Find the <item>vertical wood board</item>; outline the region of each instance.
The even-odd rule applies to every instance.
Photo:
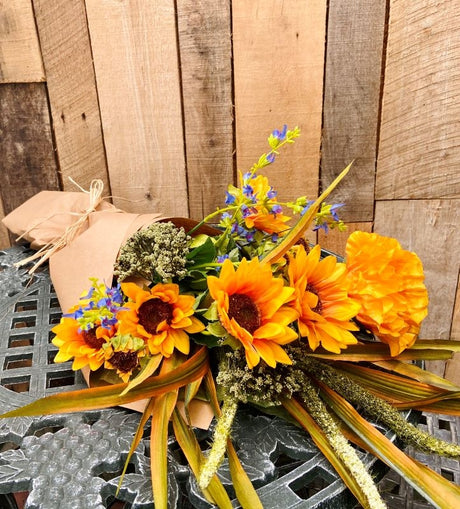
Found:
[[[56,145],[64,190],[77,190],[67,177],[71,177],[82,187],[88,189],[91,180],[97,178],[102,180],[106,188],[105,194],[110,195],[98,102],[84,0],[33,0],[46,73]]]
[[[285,147],[273,165],[266,168],[264,173],[278,193],[280,200],[289,200],[301,195],[306,195],[313,198],[317,196],[319,179],[318,175],[321,131],[322,101],[326,15],[326,0],[315,0],[307,2],[267,0],[258,0],[251,2],[237,0],[232,2],[233,16],[234,63],[237,165],[244,172],[254,164],[269,149],[266,139],[275,128],[281,129],[285,123],[291,128],[298,125],[303,133],[293,146]]]
[[[376,168],[378,115],[380,104],[381,77],[386,10],[386,0],[379,0],[372,2],[361,0],[350,2],[339,0],[331,0],[329,4],[323,116],[323,137],[321,153],[321,181],[324,189],[352,160],[355,160],[351,171],[334,194],[334,201],[345,203],[342,215],[344,221],[356,222],[373,220],[374,204],[375,166]]]
[[[112,195],[117,206],[132,212],[162,212],[168,215],[184,216],[188,213],[179,75],[174,0],[168,0],[160,3],[144,2],[140,0],[119,1],[109,0],[86,0],[88,22],[92,47]]]
[[[45,84],[41,83],[29,84],[4,84],[0,86],[0,152],[2,156],[0,160],[0,193],[2,200],[4,212],[8,213],[41,190],[59,190],[59,184],[53,146]]]
[[[450,0],[426,0],[415,2],[392,0],[391,4],[380,142],[376,189],[378,199],[441,198],[460,197],[460,173],[459,169],[460,151],[459,121],[460,115],[460,13],[459,4]]]
[[[34,17],[31,0],[0,0],[0,83],[29,82],[39,82],[45,80],[40,48],[36,31]]]
[[[233,182],[233,122],[232,99],[232,58],[230,4],[229,0],[217,0],[211,4],[205,1],[177,0],[180,59],[183,102],[190,217],[197,219],[202,218],[223,204],[227,185]]]
[[[422,260],[430,302],[427,317],[422,324],[420,335],[421,339],[449,339],[460,264],[458,249],[460,242],[460,230],[458,226],[460,219],[460,200],[418,200],[404,201],[381,201],[376,203],[376,215],[374,229],[377,233],[397,238],[404,248],[415,252]]]

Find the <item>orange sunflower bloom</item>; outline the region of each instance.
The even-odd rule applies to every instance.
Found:
[[[134,283],[121,283],[122,292],[132,300],[123,306],[130,309],[118,313],[119,324],[118,329],[120,334],[129,334],[133,336],[143,338],[148,345],[149,350],[152,355],[161,354],[166,357],[170,356],[175,348],[184,354],[188,354],[190,349],[189,334],[201,332],[205,327],[196,317],[192,316],[194,312],[193,307],[196,297],[179,294],[179,287],[175,284],[158,284],[149,290],[144,290]]]
[[[225,260],[218,278],[210,275],[207,279],[210,295],[216,301],[219,317],[223,327],[243,345],[248,366],[252,368],[258,364],[261,357],[270,367],[275,367],[277,362],[288,364],[293,363],[281,346],[291,342],[298,337],[296,332],[288,326],[297,318],[298,314],[292,307],[285,305],[292,297],[294,289],[285,286],[282,279],[274,278],[269,265],[261,266],[257,257],[249,262],[244,259],[236,270],[230,260]]]
[[[396,239],[382,236],[375,233],[357,232],[351,234],[348,240],[346,249],[349,278],[351,284],[349,292],[350,296],[359,301],[362,307],[356,318],[390,347],[391,355],[395,356],[414,344],[419,331],[421,322],[427,314],[428,296],[425,285],[422,263],[415,253],[404,250]]]
[[[306,338],[313,351],[320,345],[330,352],[338,353],[349,345],[357,343],[357,338],[349,331],[355,331],[360,329],[350,321],[358,312],[360,308],[359,303],[349,297],[347,291],[349,285],[347,279],[345,264],[339,263],[333,255],[320,260],[321,248],[317,245],[307,254],[303,246],[299,246],[289,254],[289,265],[288,272],[291,286],[295,287],[295,294],[296,298],[293,305],[299,314],[298,323],[300,336]]]
[[[63,317],[58,325],[51,330],[57,335],[51,342],[60,349],[59,350],[54,360],[56,362],[65,362],[73,358],[72,370],[78,370],[85,366],[89,366],[90,370],[97,370],[104,363],[105,357],[103,345],[109,342],[114,333],[114,328],[108,329],[98,326],[85,330],[80,330],[80,325],[78,321],[73,318]]]

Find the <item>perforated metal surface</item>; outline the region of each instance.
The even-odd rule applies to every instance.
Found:
[[[19,418],[0,421],[0,493],[30,491],[26,505],[27,509],[101,509],[110,505],[114,498],[121,470],[139,421],[139,414],[122,409],[110,409],[101,411],[47,417]],[[24,269],[16,270],[11,265],[27,254],[24,248],[17,247],[0,253],[0,403],[2,411],[20,406],[47,394],[84,387],[81,375],[72,371],[70,363],[52,364],[56,349],[51,343],[51,327],[60,320],[60,310],[46,270],[36,275],[31,282]],[[252,409],[242,408],[238,413],[233,435],[240,459],[254,484],[265,508],[352,508],[356,503],[324,458],[303,431],[279,419],[255,413]],[[200,493],[175,440],[171,437],[169,441],[169,504],[171,508],[194,508],[203,509],[211,507]],[[132,459],[118,499],[126,503],[125,507],[144,509],[154,507],[151,492],[149,458],[149,428]],[[415,500],[412,490],[399,480],[388,476],[380,483],[391,508],[406,507],[394,504],[402,499]],[[218,473],[233,498],[228,464],[224,463]],[[454,470],[448,460],[436,459],[444,473],[450,468],[455,481],[459,482],[457,461]],[[196,431],[204,451],[209,446],[210,432]],[[446,418],[455,428],[455,436],[444,437],[458,439],[458,420]],[[425,425],[435,432],[434,421],[428,420]],[[408,505],[416,509],[426,509],[428,505]],[[368,464],[371,460],[370,456],[362,456]]]

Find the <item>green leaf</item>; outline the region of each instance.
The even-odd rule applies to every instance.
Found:
[[[204,376],[209,368],[207,348],[202,347],[195,354],[173,371],[165,374],[149,378],[121,397],[120,393],[126,388],[127,384],[119,384],[111,386],[100,387],[58,394],[46,397],[1,415],[0,418],[23,416],[44,415],[97,409],[120,405],[146,398],[157,396],[174,390]]]
[[[215,322],[211,322],[207,325],[206,330],[212,335],[220,338],[224,337],[228,334],[226,330],[222,325],[220,322],[216,321]]]
[[[359,414],[346,400],[324,385],[320,383],[322,395],[327,403],[344,423],[364,442],[371,452],[399,474],[431,503],[440,508],[449,509],[460,506],[460,487],[450,483],[444,478],[406,455]]]
[[[203,314],[204,318],[205,318],[210,321],[216,321],[219,319],[217,305],[216,301],[213,301],[209,306],[207,311]]]
[[[191,337],[196,344],[200,345],[204,345],[209,348],[212,348],[217,347],[222,345],[222,343],[221,338],[219,338],[210,334],[206,334],[202,333],[200,334],[195,334]]]
[[[189,265],[192,270],[194,265],[201,265],[213,262],[217,256],[215,247],[213,242],[209,236],[205,242],[200,245],[191,251],[187,254],[187,258],[190,262],[194,262]]]

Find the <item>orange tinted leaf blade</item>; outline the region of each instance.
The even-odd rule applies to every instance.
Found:
[[[127,384],[119,384],[110,386],[87,389],[49,396],[22,407],[0,415],[0,418],[22,416],[45,415],[60,413],[91,410],[121,405],[142,399],[154,397],[172,391],[190,383],[204,376],[209,369],[207,349],[203,347],[190,358],[174,370],[168,373],[149,378],[121,397],[120,393],[125,389]]]
[[[454,485],[441,476],[426,468],[421,468],[419,464],[405,454],[368,422],[343,398],[323,384],[320,384],[323,397],[336,414],[349,428],[355,432],[371,451],[375,455],[398,473],[428,500],[437,507],[448,509],[460,506],[460,487]]]
[[[318,448],[328,460],[350,490],[363,507],[369,507],[369,503],[360,486],[337,455],[329,443],[323,431],[314,420],[308,412],[304,409],[300,403],[293,398],[289,398],[282,402],[283,406],[296,421],[307,431]]]
[[[233,484],[237,498],[243,509],[264,509],[256,492],[248,476],[240,462],[235,449],[230,439],[227,442],[227,450],[230,472]]]
[[[285,254],[302,236],[307,229],[311,224],[321,204],[336,187],[349,171],[353,163],[350,163],[334,180],[328,187],[315,201],[300,219],[282,239],[280,243],[273,249],[261,260],[261,264],[271,263],[275,262]]]
[[[176,408],[172,415],[172,420],[176,439],[185,455],[195,477],[199,476],[201,464],[203,463],[204,457],[194,434],[190,429]],[[232,505],[229,497],[218,477],[214,475],[208,487],[203,492],[206,498],[212,503],[216,504],[219,508],[226,509],[232,509]]]

